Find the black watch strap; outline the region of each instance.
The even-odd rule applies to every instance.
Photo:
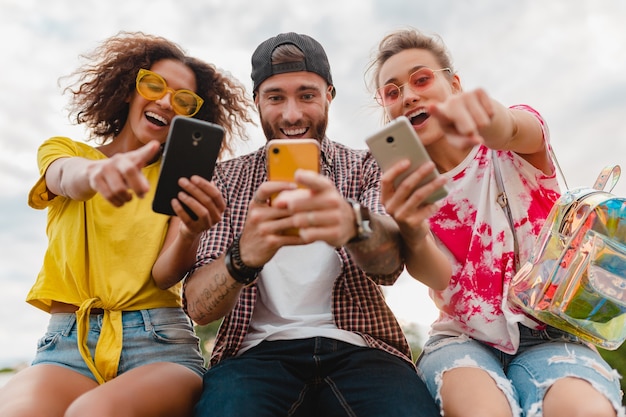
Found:
[[[253,268],[255,267],[250,267],[244,264],[241,258],[240,251],[240,236],[236,236],[233,242],[226,252],[224,260],[225,261],[225,265],[230,275],[238,282],[244,285],[249,285],[256,280],[263,267]]]

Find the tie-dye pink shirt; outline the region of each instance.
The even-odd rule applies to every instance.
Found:
[[[440,334],[455,335],[464,334],[493,346],[507,353],[516,353],[519,343],[518,321],[529,322],[524,316],[508,310],[503,302],[503,293],[514,273],[513,239],[505,212],[497,202],[498,189],[493,164],[493,151],[484,146],[477,146],[460,165],[445,174],[451,178],[449,196],[443,201],[440,209],[430,220],[431,229],[452,261],[453,273],[449,286],[443,291],[431,291],[431,296],[440,311],[439,318],[432,324],[431,335]],[[545,219],[559,195],[559,187],[555,174],[546,175],[516,154],[508,151],[496,151],[496,155],[513,215],[519,245],[521,262],[527,259]],[[539,114],[528,106],[513,106],[531,112],[541,121],[545,140],[549,140],[547,127]]]

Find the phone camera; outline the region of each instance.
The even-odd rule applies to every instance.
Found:
[[[272,151],[274,154],[277,154],[281,151],[277,148],[273,148]]]
[[[194,131],[192,134],[192,136],[193,140],[198,141],[202,139],[202,133],[199,131]]]
[[[391,144],[392,143],[394,142],[394,138],[393,136],[389,136],[386,138],[386,142]]]

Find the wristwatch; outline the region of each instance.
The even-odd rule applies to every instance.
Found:
[[[235,237],[233,242],[227,250],[224,259],[226,268],[235,281],[247,286],[254,282],[263,268],[262,266],[257,268],[245,265],[242,260],[240,254],[240,237],[239,235]]]
[[[347,242],[352,243],[361,241],[369,238],[373,231],[370,224],[371,219],[369,209],[358,202],[347,198],[348,203],[351,204],[354,213],[355,223],[357,234]]]

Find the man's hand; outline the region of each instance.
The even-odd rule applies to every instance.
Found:
[[[346,244],[356,233],[354,214],[351,206],[338,191],[330,179],[314,172],[305,170],[298,170],[295,176],[296,182],[307,189],[308,193],[300,192],[283,203],[284,206],[293,217],[293,225],[299,229],[303,243],[310,243],[316,241],[324,241],[334,247],[340,247]]]

